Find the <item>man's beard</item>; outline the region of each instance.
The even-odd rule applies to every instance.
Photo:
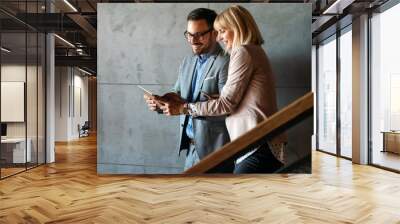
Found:
[[[200,55],[201,54],[206,53],[208,52],[208,48],[203,44],[199,44],[201,43],[197,44],[192,44],[195,46],[199,46],[203,48],[199,48],[195,51],[194,49],[192,49],[194,54]]]

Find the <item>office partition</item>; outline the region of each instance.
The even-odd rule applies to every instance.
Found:
[[[0,103],[0,109],[1,113],[0,118],[2,125],[6,127],[6,133],[2,137],[0,147],[0,179],[4,178],[37,166],[45,162],[45,57],[45,34],[19,19],[1,10],[0,15],[0,20],[12,22],[12,26],[8,25],[10,23],[0,23],[0,41],[1,49],[0,64],[1,68],[0,77],[0,88],[1,92]],[[42,7],[44,1],[20,1],[18,5],[22,17],[27,13],[39,13],[44,12]],[[1,1],[0,6],[7,3]]]

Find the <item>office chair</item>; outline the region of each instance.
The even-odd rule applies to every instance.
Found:
[[[80,127],[80,125],[78,125],[79,134],[79,138],[82,137],[86,137],[90,134],[88,132],[90,128],[89,121],[85,121],[84,125]]]

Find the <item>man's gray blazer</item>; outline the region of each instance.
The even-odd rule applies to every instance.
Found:
[[[193,130],[196,150],[200,159],[202,159],[209,154],[221,147],[225,144],[230,141],[225,122],[225,116],[220,116],[218,117],[202,117],[193,119]],[[204,92],[210,95],[219,95],[227,79],[229,61],[229,57],[221,48],[218,43],[206,63],[204,71],[200,78],[199,84],[196,86],[193,97],[193,102],[206,101],[207,99],[202,92]],[[197,59],[197,55],[192,55],[184,58],[184,59],[179,69],[179,74],[178,79],[174,87],[174,91],[180,93],[180,95],[185,101],[189,98],[191,90],[191,84]],[[186,126],[188,122],[188,115],[180,115],[180,128],[179,153],[183,150],[189,148],[189,139],[186,134]]]

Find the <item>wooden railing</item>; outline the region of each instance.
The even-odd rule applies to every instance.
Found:
[[[194,166],[184,172],[186,174],[200,174],[208,171],[225,161],[247,149],[249,145],[252,145],[258,142],[273,132],[289,123],[304,114],[312,110],[313,106],[313,93],[310,92],[295,101],[256,126],[256,127],[246,133],[235,140],[225,145],[220,149],[210,154],[204,158]]]

